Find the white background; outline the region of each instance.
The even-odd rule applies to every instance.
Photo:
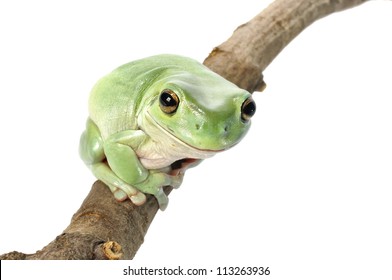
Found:
[[[214,268],[218,266],[270,266],[270,279],[391,279],[392,247],[392,194],[392,88],[391,84],[392,62],[392,3],[387,1],[373,1],[357,8],[333,15],[319,21],[300,34],[272,63],[264,73],[268,88],[262,93],[254,93],[258,108],[250,132],[238,146],[209,160],[188,172],[180,189],[172,192],[168,209],[157,215],[135,259],[136,264],[157,267],[165,265]],[[236,27],[252,18],[272,1],[151,1],[21,1],[0,1],[0,136],[1,158],[0,212],[1,217],[0,254],[15,250],[30,254],[42,248],[63,231],[89,191],[94,179],[78,156],[78,143],[87,115],[87,100],[90,89],[99,78],[120,65],[138,58],[161,53],[174,53],[192,57],[202,61],[214,47],[228,38]],[[113,272],[113,277],[122,271]]]

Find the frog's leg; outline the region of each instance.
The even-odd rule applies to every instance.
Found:
[[[90,167],[96,178],[100,180],[108,186],[117,200],[122,201],[129,197],[134,204],[139,205],[143,204],[145,200],[145,195],[132,186],[123,181],[114,174],[105,161],[105,156],[103,147],[103,143],[99,129],[91,119],[88,118],[85,132],[81,135],[79,150],[80,155],[86,165]]]
[[[128,184],[119,178],[110,168],[107,164],[102,162],[103,163],[98,163],[91,166],[92,171],[94,175],[107,185],[114,195],[115,199],[119,201],[125,201],[128,197],[136,205],[142,205],[146,200],[145,195],[136,188]]]
[[[125,130],[112,135],[104,142],[104,151],[110,169],[123,181],[135,187],[139,190],[145,193],[153,194],[157,199],[161,209],[163,210],[168,204],[168,199],[161,187],[168,185],[177,186],[181,183],[181,176],[173,176],[159,170],[148,170],[142,165],[136,153],[132,147],[137,147],[148,140],[148,136],[141,130]],[[128,194],[126,190],[124,191]]]

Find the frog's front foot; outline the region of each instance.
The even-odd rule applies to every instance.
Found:
[[[114,196],[116,200],[120,202],[124,201],[129,198],[135,205],[139,206],[144,204],[146,200],[146,198],[145,194],[139,191],[135,192],[137,193],[132,192],[131,194],[128,194],[123,190],[119,188],[117,188],[117,189],[113,191]]]
[[[103,163],[98,163],[91,166],[93,172],[95,176],[108,186],[117,201],[123,201],[128,198],[136,205],[141,205],[145,203],[146,197],[143,192],[142,192],[136,188],[122,180],[111,170],[107,164]]]
[[[140,192],[134,195],[130,196],[128,196],[123,190],[119,189],[118,189],[113,192],[113,193],[116,200],[120,202],[124,201],[129,198],[135,205],[139,206],[144,204],[146,200],[146,197],[144,193]],[[158,202],[160,210],[164,211],[167,207],[169,200],[166,194],[164,193],[163,188],[159,188],[158,192],[154,195]]]
[[[167,174],[166,172],[162,172],[162,170],[149,170],[149,176],[142,182],[135,184],[135,188],[142,192],[151,194],[155,196],[159,204],[160,209],[163,210],[167,207],[168,203],[168,196],[164,193],[163,188],[165,186],[172,186],[173,188],[177,188],[182,184],[183,174],[175,176]]]

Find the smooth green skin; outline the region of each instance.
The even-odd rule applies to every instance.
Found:
[[[80,139],[80,156],[97,178],[107,184],[117,200],[122,201],[128,198],[138,206],[145,202],[145,193],[153,194],[157,199],[162,210],[167,206],[168,200],[161,187],[168,185],[177,187],[181,184],[184,172],[187,168],[197,165],[200,161],[237,144],[249,129],[250,121],[241,120],[241,107],[244,101],[250,97],[250,93],[239,88],[192,59],[173,55],[158,55],[125,64],[99,80],[92,90],[89,102],[89,116],[85,130]],[[163,112],[159,104],[160,93],[167,88],[175,92],[179,98],[179,105],[176,111],[170,114]],[[183,160],[181,164],[171,165],[178,160]]]

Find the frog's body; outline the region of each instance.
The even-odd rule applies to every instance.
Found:
[[[109,186],[118,201],[130,198],[133,203],[140,205],[145,201],[144,193],[155,194],[162,210],[166,207],[168,199],[161,188],[166,185],[179,186],[185,170],[220,151],[228,149],[240,141],[250,126],[250,117],[254,114],[255,106],[248,92],[239,88],[192,59],[173,55],[159,55],[125,64],[100,80],[92,90],[89,102],[89,115],[85,132],[81,136],[80,153],[83,160],[92,170],[95,176]]]

